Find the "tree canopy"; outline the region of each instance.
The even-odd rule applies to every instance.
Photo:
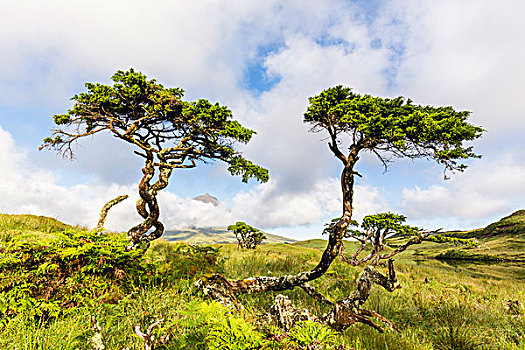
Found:
[[[154,165],[172,168],[191,168],[196,166],[195,161],[206,162],[214,158],[227,162],[232,175],[240,175],[245,183],[250,177],[263,181],[268,181],[268,171],[243,158],[234,148],[234,142],[247,143],[256,132],[244,127],[233,118],[231,110],[217,103],[213,104],[204,99],[190,102],[182,100],[184,92],[181,88],[166,88],[154,79],[148,80],[144,74],[131,69],[127,71],[117,71],[110,79],[115,83],[111,86],[98,83],[86,83],[87,92],[81,93],[71,97],[75,104],[67,113],[54,116],[54,122],[59,128],[53,131],[54,137],[45,137],[43,147],[53,148],[61,152],[64,156],[73,157],[72,144],[80,138],[108,130],[116,137],[137,146],[143,153],[136,152],[147,159],[156,156]]]
[[[224,106],[201,99],[194,101],[184,101],[182,88],[166,88],[154,79],[149,79],[142,73],[130,69],[126,71],[117,71],[111,78],[114,84],[86,83],[87,91],[73,96],[74,106],[64,114],[54,115],[54,121],[57,126],[51,137],[46,137],[41,148],[51,148],[70,158],[74,156],[73,145],[78,139],[103,132],[109,132],[115,137],[132,144],[138,148],[135,153],[144,158],[143,178],[139,186],[139,193],[141,198],[137,204],[137,211],[146,220],[127,232],[135,246],[142,241],[148,242],[161,236],[164,226],[158,221],[159,211],[156,198],[157,193],[168,185],[168,181],[173,169],[196,167],[196,162],[207,162],[220,159],[229,165],[228,170],[232,175],[239,175],[245,183],[251,178],[264,182],[268,181],[268,171],[246,159],[235,148],[236,143],[247,144],[256,132],[242,126],[238,121],[234,120],[231,110]],[[150,184],[157,168],[159,172],[157,181]],[[152,234],[145,234],[153,225],[156,229]]]
[[[416,158],[432,158],[449,169],[463,171],[466,166],[460,160],[479,156],[474,153],[471,146],[464,146],[464,142],[473,140],[481,136],[483,129],[465,122],[471,113],[467,111],[456,111],[451,107],[438,107],[415,105],[412,100],[400,96],[392,99],[354,93],[350,87],[336,86],[323,91],[318,95],[309,98],[310,104],[304,116],[304,122],[312,126],[313,131],[326,130],[330,136],[329,147],[340,160],[346,164],[354,153],[365,150],[376,154],[385,164],[389,156]],[[351,137],[350,156],[345,155],[338,146],[344,134]]]

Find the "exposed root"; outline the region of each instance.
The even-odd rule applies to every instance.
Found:
[[[105,346],[103,341],[102,330],[95,316],[91,316],[91,329],[94,333],[92,337],[91,338],[91,344],[93,348],[93,350],[104,350]]]
[[[161,336],[157,340],[153,334],[154,328],[161,324],[165,319],[160,319],[155,322],[151,324],[148,328],[145,333],[142,332],[139,324],[136,324],[134,329],[137,336],[143,340],[144,344],[145,350],[152,350],[158,345],[166,344],[169,339],[169,336]]]
[[[386,276],[382,274],[371,266],[367,267],[361,274],[357,281],[357,288],[347,297],[335,303],[332,302],[308,283],[299,285],[305,292],[316,300],[331,307],[328,313],[320,317],[313,314],[306,309],[299,309],[295,307],[288,297],[280,294],[276,296],[274,304],[269,311],[266,317],[268,321],[276,324],[286,330],[290,330],[297,321],[310,320],[327,325],[336,330],[341,331],[357,323],[367,324],[380,332],[384,332],[383,328],[371,319],[377,319],[390,328],[399,331],[392,322],[374,311],[361,308],[369,298],[373,284],[377,284],[391,292],[399,287],[395,273],[392,258],[388,262],[388,272]],[[239,281],[230,281],[220,275],[214,275],[199,279],[195,284],[209,296],[227,306],[234,305],[237,309],[242,308],[235,295],[246,291],[238,287]]]
[[[306,309],[297,309],[289,299],[288,297],[281,294],[276,296],[274,305],[270,309],[266,316],[268,323],[274,323],[286,331],[288,331],[293,327],[296,322],[301,321],[309,320],[321,323],[325,323],[320,319],[311,313]]]

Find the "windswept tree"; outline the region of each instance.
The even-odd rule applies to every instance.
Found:
[[[462,239],[438,234],[440,229],[432,231],[426,231],[421,228],[404,224],[406,220],[405,216],[392,213],[379,213],[377,214],[365,216],[361,224],[354,220],[351,220],[350,226],[347,228],[343,238],[350,239],[359,242],[358,248],[350,256],[344,255],[344,244],[341,250],[341,259],[352,266],[359,266],[365,264],[372,266],[376,266],[381,263],[381,260],[389,259],[402,252],[412,245],[419,244],[425,241],[439,243],[445,243],[445,242],[470,246],[477,244],[474,240]],[[330,234],[331,231],[340,220],[340,218],[336,218],[324,229],[323,234]],[[398,239],[405,239],[404,244],[397,244],[392,242],[392,238]],[[365,250],[368,252],[365,256],[361,256]],[[386,248],[389,252],[383,252]]]
[[[236,238],[238,242],[238,247],[241,248],[251,249],[255,249],[257,245],[261,244],[266,237],[264,233],[258,229],[253,227],[249,225],[244,222],[236,222],[236,224],[228,226],[227,229],[235,234]]]
[[[251,177],[263,182],[268,180],[268,171],[244,158],[235,148],[236,142],[247,144],[256,132],[244,127],[233,119],[232,113],[227,107],[201,99],[192,102],[183,100],[183,90],[179,88],[167,88],[139,72],[132,69],[126,71],[117,71],[111,78],[113,85],[86,83],[87,92],[73,96],[74,105],[67,113],[54,116],[54,121],[57,126],[51,137],[45,138],[41,148],[53,148],[66,157],[72,158],[74,154],[73,144],[82,138],[104,132],[109,133],[119,139],[134,145],[137,149],[134,153],[144,159],[143,176],[138,188],[140,197],[136,205],[137,211],[144,220],[127,231],[131,250],[160,237],[165,229],[159,218],[159,208],[156,195],[167,186],[173,169],[186,169],[196,167],[198,162],[204,163],[215,160],[223,161],[229,165],[228,170],[232,175],[240,175],[243,182],[247,182]]]
[[[316,279],[323,275],[337,256],[341,254],[343,242],[355,224],[352,220],[355,176],[361,176],[356,170],[356,164],[364,153],[374,154],[385,167],[395,158],[430,159],[442,165],[445,171],[463,171],[466,167],[464,160],[478,157],[467,143],[480,137],[484,129],[466,122],[471,112],[457,111],[451,107],[439,107],[416,105],[411,100],[400,97],[391,99],[358,94],[346,87],[336,85],[309,99],[309,104],[303,121],[311,127],[311,132],[321,132],[328,136],[328,147],[343,166],[341,175],[342,203],[342,215],[330,226],[327,246],[319,262],[313,269],[294,275],[275,277],[260,276],[243,280],[227,281],[220,275],[198,282],[209,290],[213,296],[226,302],[235,298],[235,294],[287,290],[300,287],[317,299],[333,306],[333,310],[326,322],[339,330],[357,321],[374,325],[366,316],[381,316],[360,308],[368,294],[373,283],[381,285],[388,290],[393,291],[397,282],[392,260],[388,260],[388,275],[383,275],[369,265],[358,280],[356,292],[335,304],[312,289],[308,282]],[[356,263],[368,263],[372,265],[381,259],[386,227],[380,226],[390,221],[388,229],[401,228],[401,217],[391,216],[382,221],[379,217],[374,218],[375,223],[369,227],[370,231],[358,237],[364,242],[375,243],[375,253],[361,261],[357,260],[359,254],[348,258]],[[425,233],[419,232],[412,239],[422,239]],[[405,227],[401,229],[414,233],[414,228]]]

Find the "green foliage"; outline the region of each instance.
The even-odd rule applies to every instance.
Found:
[[[158,275],[166,277],[171,276],[169,278],[174,281],[180,279],[188,279],[192,280],[208,274],[217,273],[223,273],[223,268],[224,260],[219,257],[220,251],[220,247],[181,244],[179,243],[171,243],[161,240],[151,246],[148,250],[145,256],[150,261],[155,263]]]
[[[365,308],[376,311],[394,322],[401,332],[386,332],[381,334],[367,326],[356,325],[337,335],[328,349],[384,349],[433,350],[442,344],[482,344],[479,349],[496,350],[517,350],[525,348],[525,316],[508,308],[509,300],[525,303],[522,266],[512,269],[506,265],[449,265],[434,259],[415,261],[401,257],[396,263],[397,276],[403,288],[388,294],[378,288],[373,290]],[[268,331],[253,319],[255,314],[264,314],[273,302],[273,293],[241,295],[243,305],[249,305],[248,311],[239,313],[203,299],[192,287],[191,281],[180,280],[167,269],[158,277],[163,283],[147,283],[133,289],[115,303],[96,303],[67,312],[45,322],[22,314],[4,317],[0,325],[0,349],[91,349],[90,340],[94,333],[90,327],[90,317],[95,315],[102,329],[103,340],[107,349],[144,349],[144,343],[134,335],[133,327],[139,323],[143,331],[153,322],[163,317],[165,321],[153,331],[157,337],[168,336],[170,340],[158,349],[192,349],[205,350],[209,343],[206,339],[218,322],[226,326],[228,317],[250,326],[252,331],[264,334],[261,349],[298,350],[314,350],[323,349],[316,339],[310,345],[300,346],[288,333],[276,328]],[[245,277],[254,271],[259,274],[270,269],[281,275],[289,269],[315,266],[317,259],[307,257],[309,251],[318,256],[321,252],[317,249],[280,244],[265,244],[255,251],[239,250],[233,245],[222,245],[216,260],[225,260],[224,273],[228,278]],[[314,282],[315,287],[333,300],[339,300],[355,290],[355,281],[361,270],[335,260],[326,274]],[[143,258],[159,268],[171,260],[184,259],[184,249],[180,247],[181,256],[175,255],[178,245],[161,241],[154,242]],[[320,315],[327,311],[300,289],[285,292],[295,305]],[[453,333],[452,340],[446,338],[451,328]],[[49,245],[49,238],[41,238],[44,244]],[[347,241],[349,250],[356,246]],[[227,326],[235,330],[243,327]],[[299,270],[288,270],[295,274]]]
[[[436,258],[442,260],[449,260],[482,261],[488,261],[486,262],[494,261],[492,262],[504,261],[505,259],[500,257],[491,255],[483,254],[476,254],[470,253],[460,250],[455,250],[449,249],[444,252],[440,253]]]
[[[253,326],[239,314],[237,314],[215,301],[208,302],[195,300],[187,304],[185,308],[181,313],[178,325],[179,329],[185,330],[185,333],[180,335],[175,341],[177,349],[229,349],[233,350],[250,349],[259,349],[264,342],[262,333],[255,330]]]
[[[71,228],[72,227],[53,218],[42,216],[30,215],[28,214],[20,215],[0,214],[0,232],[12,232],[35,231],[49,233],[63,231]]]
[[[241,157],[234,147],[235,142],[248,143],[255,132],[244,127],[233,119],[232,113],[227,107],[201,99],[192,102],[182,100],[184,92],[181,88],[167,88],[132,68],[127,71],[117,71],[111,78],[113,85],[86,83],[87,91],[73,96],[74,105],[66,114],[54,116],[54,121],[58,128],[54,132],[52,137],[46,137],[42,148],[53,148],[68,156],[73,156],[71,145],[79,138],[105,131],[120,139],[139,147],[145,153],[141,155],[151,160],[154,154],[157,158],[156,166],[176,168],[194,167],[196,161],[222,160],[230,165],[229,170],[232,175],[240,175],[245,183],[250,177],[262,181],[268,181],[268,171]]]
[[[251,249],[255,249],[257,245],[261,244],[266,237],[264,233],[257,229],[249,225],[244,222],[236,222],[236,225],[231,225],[226,228],[234,233],[238,241],[238,246],[241,248]]]
[[[479,349],[483,342],[478,339],[472,329],[470,315],[466,310],[455,307],[444,306],[437,309],[435,313],[436,318],[440,321],[434,333],[433,342],[436,350],[472,350]]]
[[[303,347],[312,344],[317,343],[323,347],[319,348],[331,348],[331,346],[336,339],[337,333],[330,328],[324,325],[311,321],[298,321],[291,330],[289,335],[290,339],[298,345]]]
[[[477,239],[489,238],[508,235],[509,236],[525,236],[525,210],[518,210],[510,215],[490,224],[484,228],[477,229],[469,231],[453,231],[445,233],[447,236],[461,238],[479,238]]]
[[[336,144],[341,134],[348,134],[353,140],[350,150],[368,150],[379,156],[393,156],[415,158],[431,158],[451,170],[462,170],[467,166],[457,161],[477,156],[470,147],[463,146],[464,141],[471,141],[481,136],[483,129],[467,123],[468,111],[456,111],[451,107],[437,107],[416,105],[402,97],[392,99],[356,94],[348,87],[337,86],[325,90],[309,99],[310,104],[304,116],[304,122],[313,126],[314,131],[326,129],[332,138],[330,148],[337,148]]]
[[[354,220],[350,221],[352,225],[345,230],[345,237],[352,237],[362,239],[368,236],[369,232],[373,232],[375,235],[382,236],[391,235],[395,234],[400,235],[416,235],[421,232],[421,228],[403,224],[406,220],[406,216],[390,213],[380,213],[372,215],[368,215],[364,217],[361,224]],[[326,224],[323,234],[329,234],[340,219],[341,218],[335,218],[328,224]],[[350,229],[351,226],[360,228],[362,229]]]
[[[141,250],[126,251],[127,241],[126,236],[119,234],[98,235],[94,232],[70,229],[36,241],[32,235],[10,235],[0,247],[0,317],[12,317],[19,314],[40,318],[56,317],[73,308],[94,305],[98,303],[115,303],[140,286],[173,283],[181,279],[191,279],[206,273],[221,272],[217,248],[180,245],[155,244],[151,254],[144,256]]]
[[[44,242],[25,240],[24,236],[15,237],[0,248],[0,312],[4,317],[21,313],[29,316],[44,317],[56,317],[66,308],[90,304],[94,302],[114,302],[131,290],[132,286],[145,282],[152,274],[149,264],[141,260],[141,251],[130,252],[126,251],[126,239],[120,235],[109,235],[97,236],[94,232],[71,230],[67,230],[55,235],[55,239],[50,239]]]
[[[230,315],[219,318],[211,319],[211,328],[206,337],[207,344],[207,348],[211,350],[218,350],[222,349],[227,350],[243,350],[260,349],[263,343],[263,334],[255,330],[253,326],[240,317],[231,315]]]

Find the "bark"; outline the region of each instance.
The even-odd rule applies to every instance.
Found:
[[[237,308],[242,308],[235,296],[239,294],[290,290],[296,287],[300,287],[316,300],[332,307],[331,311],[325,315],[319,317],[304,309],[296,309],[286,296],[279,294],[276,298],[275,303],[268,315],[268,319],[273,320],[282,327],[289,330],[296,321],[308,319],[328,325],[337,330],[343,330],[358,322],[367,324],[383,333],[383,329],[372,321],[371,317],[377,319],[395,329],[391,322],[375,312],[363,309],[362,305],[367,301],[373,284],[378,284],[391,292],[398,286],[393,265],[393,260],[389,260],[387,277],[381,274],[371,266],[367,267],[361,274],[357,282],[357,289],[346,298],[334,303],[313,288],[308,282],[319,278],[327,271],[331,264],[340,254],[343,249],[343,242],[348,228],[351,224],[354,177],[356,173],[353,169],[356,162],[359,149],[355,149],[350,152],[349,157],[339,156],[345,166],[341,176],[341,184],[343,195],[343,215],[330,231],[327,245],[318,264],[312,270],[293,275],[288,275],[277,277],[258,276],[240,280],[229,280],[221,275],[217,274],[199,279],[194,284],[206,294],[226,305],[233,305]],[[331,145],[331,149],[337,155],[334,149],[338,150],[336,146]],[[356,256],[352,259],[357,261]]]
[[[91,331],[93,332],[93,336],[91,338],[91,345],[93,348],[93,350],[105,350],[105,347],[102,334],[102,330],[95,316],[91,316]]]
[[[155,173],[154,163],[148,158],[145,166],[142,170],[144,175],[139,185],[139,192],[140,198],[137,202],[136,207],[139,214],[145,221],[131,228],[127,234],[130,241],[128,249],[135,249],[145,244],[148,246],[151,241],[161,237],[164,231],[164,225],[158,220],[160,211],[156,197],[159,191],[163,189],[167,186],[172,171],[172,167],[159,167],[159,175],[157,181],[151,185],[150,183]],[[154,227],[154,231],[149,233],[147,232]]]
[[[351,225],[354,176],[355,173],[353,168],[357,160],[357,152],[353,156],[351,152],[351,157],[345,160],[345,167],[341,176],[341,183],[343,194],[343,215],[330,232],[327,245],[318,264],[312,270],[299,273],[295,275],[288,275],[277,277],[260,276],[239,280],[234,280],[230,281],[220,275],[213,276],[205,281],[201,281],[197,283],[200,287],[217,295],[223,293],[224,288],[227,288],[232,295],[248,293],[256,293],[270,291],[279,291],[290,290],[320,277],[327,271],[331,264],[339,255],[342,248],[346,230]],[[221,297],[228,299],[228,294]],[[223,285],[226,280],[227,286]],[[217,282],[219,285],[212,285]]]
[[[333,308],[326,314],[319,317],[311,313],[305,309],[297,309],[289,299],[288,297],[280,294],[276,296],[275,302],[267,315],[267,320],[274,323],[288,331],[296,322],[304,320],[311,320],[331,327],[336,330],[341,331],[357,323],[364,323],[374,328],[380,332],[384,332],[383,328],[374,322],[371,318],[379,320],[394,330],[399,331],[389,320],[373,311],[363,309],[362,307],[369,297],[373,284],[377,284],[385,288],[386,290],[391,291],[398,287],[392,260],[388,261],[388,273],[386,277],[372,267],[367,267],[358,278],[356,290],[346,298],[334,304],[329,301],[317,291],[307,293],[316,296],[315,299],[326,303]]]
[[[266,316],[266,321],[269,323],[274,323],[286,331],[288,331],[299,321],[309,320],[325,324],[324,321],[311,313],[306,309],[297,309],[293,304],[288,297],[281,294],[276,296],[274,304],[270,309]]]
[[[362,309],[362,307],[369,297],[373,284],[377,284],[391,292],[398,288],[398,285],[393,264],[393,260],[388,260],[388,272],[387,277],[370,266],[365,269],[358,278],[356,290],[344,299],[336,303],[335,306],[329,314],[325,316],[326,322],[335,329],[339,330],[343,330],[358,322],[367,324],[382,332],[382,328],[366,317],[374,317],[379,319],[394,328],[390,322],[375,312]]]
[[[95,229],[98,230],[103,230],[103,226],[106,220],[108,212],[112,207],[118,204],[129,197],[128,195],[123,195],[115,198],[106,203],[102,209],[101,210],[98,223]]]
[[[156,346],[166,344],[169,339],[169,336],[160,336],[157,340],[153,333],[154,328],[161,324],[165,319],[160,319],[155,322],[151,324],[148,328],[145,333],[141,331],[141,328],[139,324],[136,324],[134,329],[137,336],[144,341],[144,346],[145,350],[153,350]]]

